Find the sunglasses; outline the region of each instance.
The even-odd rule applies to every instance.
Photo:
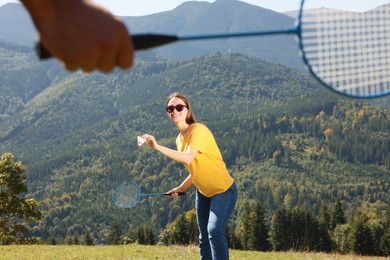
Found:
[[[168,113],[172,113],[175,109],[179,112],[180,112],[185,108],[183,107],[188,108],[187,106],[182,104],[177,104],[179,105],[173,106],[174,105],[168,106],[165,108]]]

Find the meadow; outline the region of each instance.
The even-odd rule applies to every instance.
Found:
[[[0,258],[5,260],[38,259],[43,259],[47,260],[56,259],[117,259],[126,260],[143,259],[147,260],[154,259],[199,259],[199,254],[197,246],[148,246],[131,244],[133,245],[113,246],[98,246],[58,245],[54,246],[48,245],[35,245],[21,246],[17,245],[7,246],[0,246]],[[367,257],[352,255],[346,255],[304,252],[264,252],[248,251],[230,250],[230,259],[256,259],[260,260],[279,259],[314,259],[318,260],[327,259],[348,260],[359,259],[386,259],[378,257]]]

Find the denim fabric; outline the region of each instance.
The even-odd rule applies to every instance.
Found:
[[[232,213],[235,207],[238,191],[235,183],[227,190],[223,193],[215,195],[212,197],[204,197],[197,189],[195,203],[196,213],[199,231],[200,255],[202,260],[206,260],[211,259],[216,260],[229,259],[228,244],[225,234],[225,228]]]

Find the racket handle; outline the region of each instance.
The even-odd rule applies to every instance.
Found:
[[[182,196],[186,195],[186,192],[177,192],[178,194],[178,196]],[[169,196],[171,194],[166,193],[162,194],[165,196]]]
[[[174,42],[179,40],[178,36],[170,35],[149,34],[137,34],[139,35],[134,35],[131,37],[133,42],[134,49],[137,50],[143,50],[163,45]]]
[[[133,46],[135,50],[144,50],[155,47],[178,41],[178,37],[173,35],[169,35],[147,34],[137,34],[139,35],[134,35],[131,37],[133,44]],[[43,60],[47,59],[52,58],[52,55],[47,51],[43,45],[39,42],[40,43],[37,43],[35,48],[39,58]]]
[[[53,57],[52,56],[40,42],[38,42],[35,47],[38,57],[42,60],[48,59]]]

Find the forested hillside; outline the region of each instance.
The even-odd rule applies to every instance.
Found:
[[[299,206],[319,215],[321,202],[333,203],[340,198],[348,217],[352,217],[357,209],[363,206],[373,212],[388,207],[390,200],[390,136],[390,111],[361,100],[346,99],[330,92],[311,78],[293,69],[237,54],[215,54],[182,61],[170,61],[145,53],[138,56],[136,66],[130,71],[116,71],[111,74],[69,74],[62,71],[56,62],[37,64],[30,52],[5,48],[1,50],[0,73],[8,77],[1,80],[2,100],[0,126],[1,153],[10,152],[27,167],[28,191],[26,196],[36,198],[45,218],[32,226],[32,235],[45,239],[54,238],[58,240],[90,233],[96,243],[107,243],[111,226],[117,222],[123,233],[147,224],[157,234],[178,216],[193,208],[194,192],[193,188],[186,197],[175,200],[164,198],[143,198],[135,208],[125,210],[115,207],[111,202],[111,191],[117,185],[126,181],[134,181],[141,185],[144,192],[163,192],[179,184],[187,175],[184,167],[145,147],[137,149],[136,136],[146,132],[153,134],[160,142],[173,148],[177,131],[167,118],[164,109],[166,96],[175,90],[190,96],[198,120],[208,125],[214,133],[230,171],[237,181],[240,192],[233,227],[241,222],[245,201],[258,201],[266,211],[266,217],[270,220],[275,211],[282,206],[290,207]],[[5,66],[15,60],[27,66]],[[23,85],[19,75],[23,75],[27,85]]]

